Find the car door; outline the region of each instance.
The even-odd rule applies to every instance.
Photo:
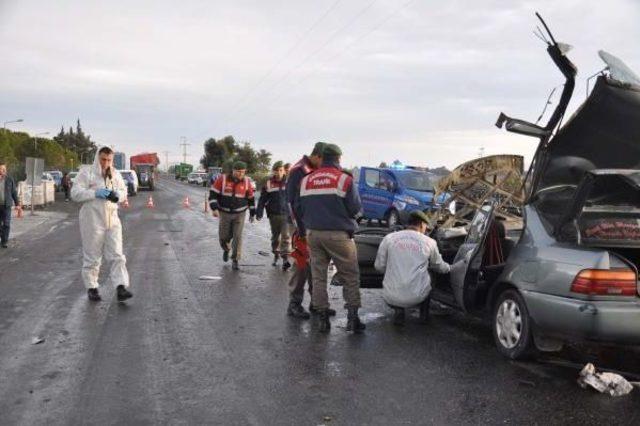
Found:
[[[471,306],[468,293],[464,290],[475,283],[482,258],[480,255],[489,230],[489,226],[493,218],[494,205],[485,205],[477,211],[473,219],[470,224],[467,236],[464,243],[461,245],[451,266],[450,276],[450,280],[454,296],[458,305],[466,312]]]
[[[377,203],[376,196],[376,189],[379,184],[379,171],[374,169],[365,168],[361,171],[360,182],[360,195],[363,208],[364,216],[369,219],[378,217],[376,215],[377,208],[376,203]]]
[[[380,203],[378,206],[379,209],[378,212],[379,217],[384,217],[391,208],[394,202],[397,183],[394,177],[389,173],[384,171],[380,171],[380,181],[378,187],[377,195],[379,196]]]

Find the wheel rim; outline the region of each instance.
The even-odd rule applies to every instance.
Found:
[[[503,346],[508,349],[512,349],[519,343],[522,333],[522,314],[519,305],[514,301],[510,299],[507,299],[502,302],[497,311],[495,323],[498,339]]]

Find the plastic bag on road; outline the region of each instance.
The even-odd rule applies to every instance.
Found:
[[[583,388],[590,386],[601,393],[607,393],[612,396],[621,396],[629,394],[633,389],[633,385],[623,377],[615,373],[601,372],[597,372],[594,365],[589,362],[580,373],[578,380],[578,384]]]

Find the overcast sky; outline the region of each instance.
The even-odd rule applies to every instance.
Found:
[[[433,1],[429,0],[240,0],[124,1],[58,0],[54,1],[0,0],[0,122],[22,117],[25,121],[10,128],[56,134],[62,125],[74,125],[77,116],[96,142],[112,144],[129,155],[142,151],[170,151],[170,162],[179,161],[181,135],[189,141],[189,161],[197,164],[205,138],[231,135],[273,152],[275,159],[294,161],[318,140],[337,142],[344,150],[344,165],[364,165],[399,159],[409,164],[451,167],[476,156],[482,146],[487,154],[520,153],[531,159],[534,139],[504,133],[493,125],[500,111],[519,118],[536,120],[551,89],[564,81],[546,53],[545,45],[532,34],[537,22],[533,13],[538,10],[546,19],[557,39],[575,46],[569,56],[580,69],[572,109],[585,99],[585,79],[603,67],[596,51],[604,49],[623,59],[631,68],[640,71],[640,0],[564,0],[560,1],[476,0]]]

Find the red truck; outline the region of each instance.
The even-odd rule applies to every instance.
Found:
[[[160,163],[157,153],[142,153],[130,157],[130,168],[135,171],[138,177],[139,187],[142,188],[147,188],[152,191],[154,190],[157,167]]]

